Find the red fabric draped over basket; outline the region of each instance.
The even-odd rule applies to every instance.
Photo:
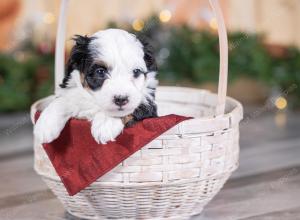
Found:
[[[61,179],[70,196],[74,195],[89,185],[108,172],[124,160],[163,133],[182,121],[189,119],[188,117],[173,115],[162,116],[162,117],[146,119],[135,124],[134,126],[124,129],[123,133],[118,136],[115,142],[109,142],[105,145],[96,143],[90,132],[91,127],[90,122],[85,120],[71,119],[66,125],[58,139],[48,144],[42,144],[58,175]],[[38,119],[40,113],[38,112],[35,118]]]

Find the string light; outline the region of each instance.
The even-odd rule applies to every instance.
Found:
[[[141,31],[144,27],[144,21],[140,19],[135,19],[132,24],[133,29],[136,31]]]
[[[218,26],[216,18],[212,18],[209,23],[210,28],[214,30],[217,30],[218,28]]]
[[[171,12],[168,10],[163,10],[159,13],[159,17],[160,21],[165,23],[169,21],[170,21],[170,20],[172,16]]]
[[[283,97],[278,97],[275,102],[275,106],[279,109],[282,110],[286,108],[287,106],[287,100]]]
[[[43,17],[43,22],[47,24],[50,24],[54,23],[55,19],[55,18],[54,14],[53,14],[49,12],[47,14],[46,12],[44,16]]]

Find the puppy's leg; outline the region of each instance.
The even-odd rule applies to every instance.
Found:
[[[69,107],[64,100],[64,98],[60,97],[61,98],[56,98],[41,114],[39,118],[34,127],[34,133],[35,137],[37,137],[41,143],[49,143],[56,139],[60,134],[66,123],[71,117],[72,115]]]
[[[124,123],[123,125],[121,118],[115,118],[107,116],[104,113],[100,112],[95,115],[95,116],[92,121],[91,133],[98,144],[99,143],[105,144],[109,141],[114,141],[117,136],[121,133],[124,127]]]
[[[153,118],[158,116],[157,113],[157,108],[156,104],[152,101],[148,100],[148,103],[146,104],[142,103],[137,109],[136,108],[132,115],[132,119],[126,123],[126,127],[128,127],[132,126],[137,122],[142,120],[146,118]]]

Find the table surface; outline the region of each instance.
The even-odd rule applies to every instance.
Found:
[[[249,119],[241,123],[241,144],[240,167],[232,176],[221,191],[205,208],[201,215],[192,217],[193,220],[236,220],[241,219],[246,220],[295,220],[300,219],[300,124],[300,114],[292,113],[265,112],[258,108],[248,108],[245,117]],[[60,203],[37,174],[33,170],[32,128],[28,113],[9,115],[0,115],[0,220],[42,220],[46,219],[53,220],[77,219],[67,214]]]

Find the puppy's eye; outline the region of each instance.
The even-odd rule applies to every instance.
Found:
[[[141,74],[145,74],[144,73],[141,69],[136,68],[138,69],[134,69],[133,72],[135,78],[138,78]]]
[[[98,76],[103,77],[104,77],[107,72],[107,69],[104,67],[99,67],[95,69],[95,72]]]

